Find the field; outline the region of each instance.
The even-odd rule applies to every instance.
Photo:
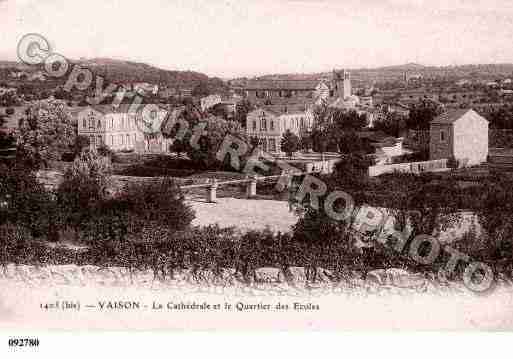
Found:
[[[196,217],[192,224],[204,226],[212,224],[218,224],[223,227],[236,227],[242,231],[253,230],[262,230],[267,227],[275,232],[286,232],[290,231],[291,226],[297,222],[297,218],[294,213],[289,211],[288,203],[284,201],[266,200],[250,200],[239,198],[219,198],[216,204],[206,202],[203,197],[198,196],[196,197],[189,197],[188,202],[196,212]]]

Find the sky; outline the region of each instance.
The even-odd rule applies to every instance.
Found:
[[[192,70],[223,78],[278,73],[307,73],[330,71],[335,68],[357,68],[396,65],[413,62],[428,65],[450,65],[488,63],[513,63],[513,1],[509,0],[233,0],[93,0],[81,1],[59,0],[0,0],[0,59],[15,60],[17,43],[25,33],[39,33],[49,40],[53,50],[69,58],[94,57],[106,57],[144,62],[171,70]]]

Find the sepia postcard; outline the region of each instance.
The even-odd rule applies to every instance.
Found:
[[[505,0],[410,1],[406,0],[268,0],[24,1],[4,0],[0,2],[0,291],[0,330],[9,332],[29,330],[132,331],[322,331],[510,331],[513,325],[513,3]],[[10,347],[38,347],[39,338],[12,336],[6,344]]]

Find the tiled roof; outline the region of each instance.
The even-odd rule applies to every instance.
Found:
[[[247,90],[315,90],[317,86],[321,83],[321,81],[311,80],[249,80],[243,87]]]
[[[309,108],[309,105],[304,103],[300,104],[295,103],[297,104],[275,105],[270,105],[260,106],[260,108],[268,111],[273,113],[277,115],[289,114],[302,113],[306,112]]]
[[[90,108],[102,113],[102,114],[117,113],[128,113],[132,104],[121,104],[118,106],[114,106],[111,104],[107,105],[95,105],[80,107],[76,107],[71,110],[72,113],[79,113],[85,109]],[[144,108],[145,104],[142,104],[134,108],[138,111]],[[157,105],[161,108],[163,108],[161,106]]]
[[[455,110],[450,110],[440,115],[434,119],[431,123],[436,124],[451,124],[455,122],[463,116],[470,111],[473,111],[470,109],[453,109]]]

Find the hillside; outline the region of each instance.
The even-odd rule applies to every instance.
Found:
[[[212,78],[202,73],[190,71],[174,71],[164,70],[147,64],[135,62],[103,58],[89,59],[72,60],[73,64],[77,64],[83,67],[91,69],[92,72],[103,77],[110,83],[122,84],[123,83],[146,82],[151,83],[170,88],[188,88],[192,89],[197,85],[202,84],[212,91],[225,91],[227,88],[224,82],[217,78]],[[9,75],[13,71],[23,71],[29,74],[35,73],[41,69],[37,67],[29,67],[23,64],[12,62],[0,61],[0,82],[6,82],[15,86],[29,81],[14,79]],[[38,81],[38,87],[53,87],[56,85],[64,83],[65,78],[57,80]]]
[[[466,78],[470,79],[491,80],[506,77],[513,77],[513,64],[489,64],[469,65],[447,66],[426,66],[415,63],[410,63],[402,65],[390,66],[374,68],[365,68],[347,69],[351,72],[352,78],[355,82],[368,83],[386,81],[393,81],[402,80],[405,74],[414,75],[420,75],[424,78],[428,79],[443,80],[456,80]],[[308,80],[325,78],[329,78],[333,75],[331,71],[321,73],[303,74],[272,74],[260,76],[259,79],[304,80]]]

